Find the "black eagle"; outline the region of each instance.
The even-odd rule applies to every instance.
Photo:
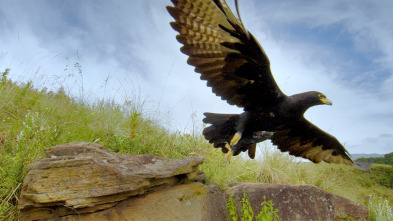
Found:
[[[325,104],[332,105],[331,101],[322,93],[314,91],[287,96],[280,89],[274,79],[270,69],[270,62],[264,50],[252,34],[245,29],[240,17],[236,17],[224,0],[171,0],[175,7],[167,6],[168,13],[176,20],[170,23],[173,29],[180,33],[175,37],[182,45],[181,52],[189,56],[187,63],[195,67],[195,71],[201,74],[200,78],[207,81],[207,86],[212,87],[212,91],[230,104],[244,108],[244,112],[240,114],[226,114],[204,113],[205,117],[202,121],[212,125],[204,129],[203,134],[210,143],[214,143],[214,147],[222,149],[228,160],[233,155],[237,155],[242,151],[248,151],[249,158],[255,158],[256,143],[269,139],[283,152],[288,152],[292,155],[302,157],[316,163],[323,161],[333,163],[353,164],[348,152],[340,142],[333,136],[325,132],[304,118],[305,111],[312,106]],[[237,1],[235,1],[238,16],[239,15]]]

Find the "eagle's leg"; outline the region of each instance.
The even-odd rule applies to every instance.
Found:
[[[229,144],[227,143],[226,142],[225,147],[228,151],[225,155],[225,160],[223,164],[224,164],[224,166],[228,163],[230,163],[230,160],[234,153],[233,151],[233,147],[237,145],[241,138],[242,134],[242,133],[238,131],[235,134],[232,138]]]
[[[246,119],[248,118],[248,114],[249,113],[245,112],[241,114],[240,113],[239,117],[236,127],[236,132],[231,139],[230,142],[225,144],[225,147],[228,151],[226,155],[225,156],[226,160],[224,161],[224,165],[230,162],[230,158],[235,154],[238,154],[238,151],[236,149],[237,144],[238,144],[242,137],[242,134],[245,128]]]
[[[230,146],[232,147],[238,143],[241,138],[242,134],[241,132],[237,131],[233,137],[232,138],[230,142]]]

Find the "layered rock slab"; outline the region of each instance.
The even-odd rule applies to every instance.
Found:
[[[134,196],[138,196],[161,189],[185,183],[189,183],[201,177],[197,167],[203,162],[203,157],[194,156],[181,159],[170,159],[145,155],[128,155],[109,152],[104,146],[90,143],[69,143],[45,149],[46,158],[40,159],[29,165],[22,189],[19,207],[21,211],[21,219],[28,220],[36,220],[76,214],[82,214],[110,208],[122,201]]]

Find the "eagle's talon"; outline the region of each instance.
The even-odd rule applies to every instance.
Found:
[[[223,167],[227,166],[230,162],[229,163],[228,159],[227,159],[223,161],[222,166]]]
[[[225,166],[230,163],[230,160],[233,155],[233,152],[231,146],[227,143],[226,142],[225,147],[228,151],[225,155],[225,161],[223,162],[223,166]]]

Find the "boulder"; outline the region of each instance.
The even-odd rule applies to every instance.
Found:
[[[134,196],[140,196],[157,190],[195,181],[203,176],[198,170],[198,166],[204,161],[203,157],[193,156],[180,159],[170,159],[145,155],[128,155],[109,152],[105,147],[98,144],[86,143],[69,143],[45,149],[46,158],[40,159],[29,165],[22,187],[19,208],[21,212],[21,219],[27,220],[40,219],[45,219],[49,217],[60,217],[68,215],[89,213],[113,207],[120,202]]]
[[[267,201],[271,200],[274,204],[273,208],[278,210],[279,220],[288,220],[293,221],[297,220],[301,221],[306,220],[339,220],[345,217],[352,217],[352,220],[367,220],[368,210],[365,206],[360,205],[342,197],[331,194],[312,185],[286,185],[274,184],[252,183],[240,183],[236,184],[232,184],[227,193],[233,197],[236,202],[237,214],[240,214],[241,208],[241,201],[244,191],[247,193],[249,200],[254,212],[255,216],[261,211],[261,202],[263,202],[265,195]]]

